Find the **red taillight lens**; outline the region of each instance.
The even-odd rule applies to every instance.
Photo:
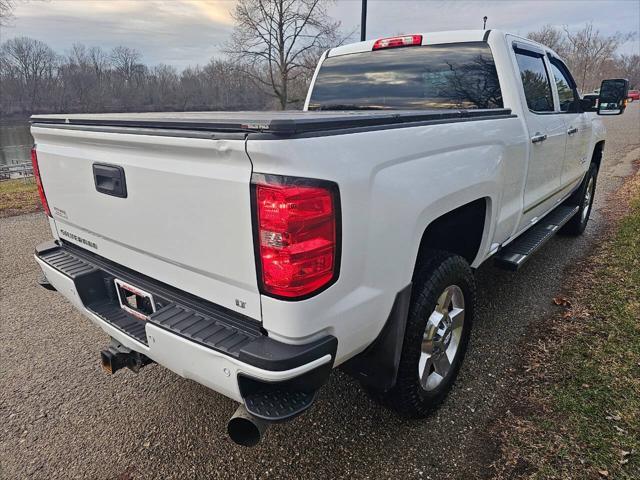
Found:
[[[380,39],[375,42],[373,46],[373,51],[383,49],[403,47],[410,46],[418,46],[422,44],[422,35],[408,35],[406,36],[402,36]]]
[[[253,181],[255,209],[257,228],[256,242],[260,265],[261,286],[264,293],[289,299],[306,297],[331,283],[337,276],[339,251],[338,238],[339,220],[338,216],[339,202],[337,186],[331,183],[290,177],[270,176],[256,174]]]
[[[34,177],[37,185],[38,191],[43,208],[46,215],[51,216],[50,210],[48,204],[43,187],[40,174],[36,149],[35,145],[31,150],[31,157]]]

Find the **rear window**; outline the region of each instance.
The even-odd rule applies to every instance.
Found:
[[[323,63],[316,79],[309,104],[309,110],[392,109],[479,109],[502,108],[503,102],[499,83],[491,50],[485,42],[472,42],[414,47],[408,47],[351,54],[327,58]]]

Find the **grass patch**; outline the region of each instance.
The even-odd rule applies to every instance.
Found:
[[[513,414],[499,426],[502,437],[502,458],[496,465],[498,477],[559,478],[609,478],[640,479],[640,176],[636,176],[623,190],[628,211],[617,227],[612,239],[599,246],[594,255],[575,271],[570,288],[571,298],[555,299],[566,308],[548,327],[547,334],[534,345],[528,357],[524,385],[514,397],[514,406],[521,402],[526,406],[521,414]]]
[[[29,213],[42,210],[34,177],[25,179],[15,179],[0,181],[0,217],[4,217]]]

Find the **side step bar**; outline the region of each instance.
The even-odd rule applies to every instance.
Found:
[[[579,211],[579,206],[571,206],[561,205],[539,221],[539,223],[532,227],[512,242],[502,249],[498,251],[494,258],[495,265],[501,268],[512,271],[516,271],[543,245],[565,224]]]

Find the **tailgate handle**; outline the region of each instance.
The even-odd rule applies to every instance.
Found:
[[[94,163],[93,168],[94,182],[97,191],[105,194],[123,198],[127,198],[127,192],[124,169],[120,166],[102,164]]]

